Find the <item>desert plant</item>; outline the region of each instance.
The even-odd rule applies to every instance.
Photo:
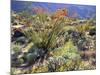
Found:
[[[47,50],[51,49],[55,47],[57,38],[59,34],[59,33],[61,30],[63,26],[63,20],[56,22],[53,26],[53,27],[50,32],[46,31],[45,32],[45,28],[44,31],[37,32],[33,29],[35,28],[32,28],[26,31],[24,31],[24,33],[29,39],[30,37],[30,39],[34,44],[36,46],[39,48],[42,48]]]
[[[17,44],[12,45],[11,50],[13,53],[17,53],[21,51],[21,48],[20,44],[16,43]]]
[[[20,74],[23,72],[20,70],[15,68],[11,68],[11,75],[15,75]]]
[[[48,66],[46,65],[44,66],[42,65],[38,67],[34,67],[31,69],[31,73],[41,73],[48,72]]]
[[[54,71],[61,71],[62,72],[63,71],[76,70],[80,68],[78,67],[80,63],[81,59],[80,60],[80,55],[78,51],[78,48],[75,46],[74,45],[71,39],[69,39],[69,41],[65,43],[65,45],[63,47],[55,49],[55,50],[51,52],[53,53],[52,56],[56,59],[52,59],[54,63],[55,60],[56,63],[52,66],[56,67],[54,69]],[[62,58],[57,58],[60,57]],[[61,63],[62,60],[62,65]],[[58,60],[57,61],[57,59],[58,59]],[[61,60],[61,61],[60,62],[60,60]],[[59,66],[59,64],[60,64],[60,65]]]
[[[76,46],[75,47],[73,43],[70,39],[68,42],[66,42],[64,46],[60,48],[56,49],[58,50],[53,51],[54,54],[52,55],[55,57],[61,56],[65,57],[69,59],[73,59],[76,58],[74,59],[78,58],[79,60],[80,56],[80,53],[79,55],[78,50]]]

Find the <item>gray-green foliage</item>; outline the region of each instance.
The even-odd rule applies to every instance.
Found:
[[[49,66],[48,66],[51,72],[52,71],[62,71],[75,70],[79,69],[78,65],[79,67],[80,63],[80,59],[81,61],[80,56],[80,55],[76,46],[75,47],[71,39],[67,42],[66,42],[64,46],[53,51],[53,57],[50,57],[49,62]]]
[[[70,39],[69,42],[66,44],[67,48],[66,46],[67,53],[67,57],[70,59],[79,59],[80,57],[80,53],[79,55],[78,48],[76,46],[75,47],[73,43]]]
[[[12,44],[11,50],[13,53],[17,53],[21,51],[21,47],[20,44],[14,44],[13,46]]]
[[[80,53],[79,55],[78,50],[76,46],[75,47],[72,41],[72,40],[69,40],[68,43],[67,41],[63,47],[59,48],[58,49],[53,51],[54,54],[52,55],[55,57],[62,56],[69,59],[79,59],[80,57]]]
[[[34,44],[35,45],[38,47],[42,47],[48,49],[54,48],[56,45],[57,38],[59,34],[60,33],[63,26],[63,19],[60,21],[58,21],[53,24],[54,23],[50,23],[54,25],[53,26],[50,30],[52,31],[49,31],[49,28],[47,31],[44,27],[43,29],[44,31],[39,30],[37,31],[36,32],[34,27],[32,27],[30,28],[25,31],[24,32],[24,33]],[[41,23],[40,24],[43,26]],[[37,25],[37,24],[36,23],[36,25]]]

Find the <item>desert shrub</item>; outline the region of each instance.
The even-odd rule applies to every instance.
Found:
[[[41,48],[44,49],[49,50],[55,47],[56,45],[57,38],[59,34],[59,33],[61,30],[63,26],[63,18],[61,21],[57,21],[53,26],[53,27],[50,32],[47,31],[43,31],[37,32],[33,29],[35,28],[31,28],[31,30],[29,27],[29,30],[24,31],[24,34],[28,37],[30,38],[28,39],[32,40],[30,41],[34,43],[34,44],[37,48]],[[44,28],[44,30],[45,30],[45,29]]]
[[[69,42],[65,42],[67,43],[63,46],[65,47],[59,48],[53,51],[53,55],[51,67],[54,68],[50,70],[57,71],[65,71],[74,70],[78,70],[79,68],[80,62],[81,58],[80,60],[80,55],[76,46],[75,47],[72,41],[72,40],[67,41]],[[60,57],[62,58],[57,58]],[[55,67],[56,65],[56,69]],[[54,58],[55,58],[55,59],[54,60]],[[59,62],[59,60],[60,60],[60,61]],[[55,62],[55,63],[54,64],[54,62]],[[62,64],[61,65],[61,63],[62,63]],[[60,65],[59,66],[59,64],[60,64]]]
[[[46,64],[45,66],[41,65],[38,67],[34,67],[31,69],[31,73],[39,73],[48,72],[48,66]]]
[[[27,37],[27,38],[31,39],[29,40],[31,41],[35,44],[40,43],[41,42],[41,38],[40,38],[38,33],[37,33],[31,28],[30,28],[26,31],[24,31],[24,33]]]
[[[47,56],[45,55],[50,54],[48,53],[56,48],[56,44],[57,38],[58,38],[60,33],[62,32],[63,27],[64,23],[63,25],[63,19],[60,20],[54,23],[49,23],[53,25],[53,27],[49,29],[51,29],[51,31],[45,29],[45,27],[43,28],[43,32],[40,28],[38,31],[34,30],[38,28],[36,27],[36,28],[32,26],[33,27],[27,27],[27,29],[23,29],[23,31],[22,31],[25,35],[28,40],[29,38],[30,44],[32,41],[33,45],[34,46],[30,46],[32,47],[27,49],[30,49],[26,51],[28,52],[22,57],[26,58],[22,60],[29,64],[30,65],[34,64],[38,59],[44,60],[44,56]],[[39,16],[39,20],[37,21],[40,21],[40,17],[41,18],[47,19],[46,18],[46,16],[44,16],[44,17],[39,15],[38,18]],[[40,23],[38,22],[41,26],[42,23],[40,22]],[[35,22],[38,27],[37,23],[35,21],[34,25],[35,24]],[[38,72],[39,70],[35,71],[33,72]],[[21,59],[20,61],[22,61]],[[44,69],[44,66],[43,67]]]
[[[70,38],[73,42],[74,45],[77,46],[78,50],[87,50],[87,47],[86,47],[88,43],[90,38],[88,39],[85,34],[86,32],[85,33],[81,33],[77,31],[69,30],[68,33],[69,33],[69,37],[67,38]]]
[[[22,71],[18,69],[14,68],[11,68],[11,75],[17,75],[22,73]]]
[[[94,69],[97,68],[93,65],[91,65],[90,61],[81,61],[80,65],[79,66],[79,70],[85,70]]]
[[[34,62],[36,59],[37,55],[36,54],[38,53],[29,53],[26,55],[26,59],[29,64],[31,63],[35,63]]]
[[[79,64],[80,66],[81,59],[76,59],[78,60],[69,60],[69,64],[66,63],[66,64],[68,68],[67,70],[78,70],[79,68]]]
[[[61,56],[65,57],[69,59],[75,59],[73,58],[77,59],[75,58],[80,58],[80,53],[79,55],[78,50],[76,46],[75,47],[73,43],[70,39],[67,43],[66,41],[66,44],[62,47],[57,50],[54,50],[53,54],[54,52],[53,56],[56,57]]]
[[[56,57],[56,58],[54,57],[50,57],[48,60],[48,71],[51,72],[56,72],[54,71],[58,72],[60,67],[64,64],[66,63],[66,59],[60,56],[61,57]]]
[[[67,48],[66,46],[67,54],[67,55],[70,59],[79,58],[80,56],[78,52],[78,50],[76,46],[75,47],[73,43],[70,39],[68,43],[66,43]]]
[[[89,30],[91,26],[86,24],[84,25],[76,26],[77,31],[81,33],[85,33],[84,32]]]
[[[73,60],[69,59],[71,60],[67,60],[65,64],[61,65],[58,69],[58,71],[62,72],[65,71],[69,71],[78,70],[79,68],[80,62],[82,61],[78,60]]]
[[[51,58],[51,60],[49,62],[48,66],[49,72],[56,72],[54,71],[58,72],[69,71],[74,70],[78,70],[80,65],[81,60],[79,59],[74,59],[76,60],[70,59],[66,59],[63,57],[60,57],[56,58]]]
[[[21,47],[20,44],[17,43],[17,44],[12,45],[11,50],[13,53],[17,53],[21,51]]]

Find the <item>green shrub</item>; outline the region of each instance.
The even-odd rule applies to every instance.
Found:
[[[21,47],[20,44],[14,44],[13,46],[12,44],[11,50],[12,52],[17,53],[21,51]]]
[[[80,56],[80,53],[79,55],[78,50],[76,46],[75,47],[73,43],[70,39],[69,41],[65,43],[65,44],[62,48],[58,48],[60,49],[54,51],[53,54],[54,52],[53,56],[56,57],[61,56],[65,57],[69,59],[74,59],[78,58],[79,60]]]

